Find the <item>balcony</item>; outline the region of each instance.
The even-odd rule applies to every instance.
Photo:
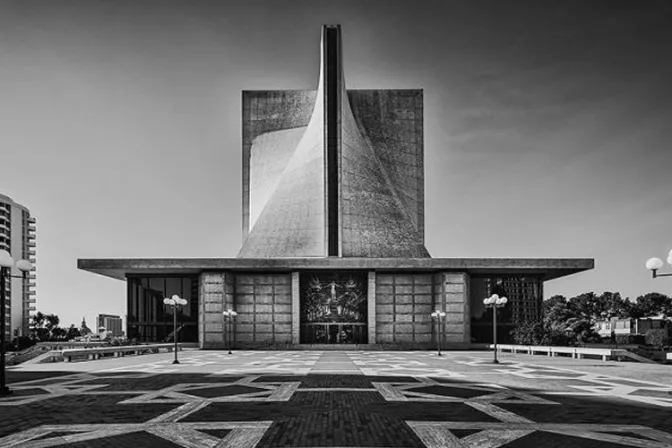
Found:
[[[33,241],[36,237],[35,234],[29,233],[27,236],[27,237],[30,241],[32,239]]]
[[[35,225],[31,225],[33,224],[29,225],[28,226],[28,231],[31,232],[35,232],[36,230],[36,229]]]
[[[33,290],[30,290],[26,293],[30,296],[34,295],[37,293]]]
[[[33,224],[36,223],[36,219],[33,217],[29,217],[28,220],[28,222]]]
[[[34,258],[30,258],[27,260],[29,260],[31,264],[35,264],[36,263],[36,259]]]
[[[36,247],[36,243],[33,241],[28,241],[27,244],[28,247]]]
[[[34,250],[29,250],[28,253],[29,256],[34,256],[36,255],[36,251]]]

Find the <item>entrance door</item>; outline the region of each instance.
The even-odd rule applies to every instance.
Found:
[[[367,343],[367,325],[364,323],[309,323],[301,325],[301,343],[314,344],[363,344]]]
[[[301,273],[300,282],[301,327],[300,342],[307,344],[362,344],[367,343],[367,274],[360,272],[318,272],[314,273]]]

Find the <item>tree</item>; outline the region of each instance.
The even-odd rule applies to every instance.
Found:
[[[631,316],[637,318],[661,315],[668,317],[672,316],[672,298],[671,298],[664,294],[658,293],[650,293],[637,297],[632,307]]]
[[[45,316],[42,312],[38,311],[35,315],[31,317],[33,321],[33,325],[37,327],[43,327],[44,325],[45,320]]]
[[[49,333],[53,333],[54,329],[58,328],[59,322],[60,324],[60,319],[57,315],[51,314],[45,316],[45,328],[46,328],[51,332]]]
[[[624,318],[629,318],[633,303],[626,299],[623,299],[618,292],[614,293],[606,291],[597,297],[597,310],[601,310],[599,315],[593,317],[597,319],[610,319],[614,317],[623,319]]]
[[[567,323],[567,332],[574,341],[581,344],[592,342],[599,342],[601,339],[598,333],[594,330],[593,323],[591,320],[583,318],[572,318]]]
[[[521,345],[542,345],[545,336],[546,330],[543,322],[538,321],[536,322],[528,321],[517,326],[512,330],[511,335],[515,343]]]
[[[56,339],[64,335],[65,330],[59,328],[58,325],[60,321],[59,317],[57,315],[51,314],[46,315],[38,311],[32,318],[32,322],[37,340],[42,341],[48,341]]]
[[[588,293],[584,293],[569,299],[568,306],[574,316],[590,320],[595,316],[600,315],[603,309],[598,302],[598,298],[593,291]]]
[[[66,338],[67,340],[71,340],[81,336],[81,334],[78,328],[73,324],[72,324],[67,331]]]
[[[67,334],[67,330],[63,328],[58,327],[54,327],[52,330],[51,335],[51,339],[54,340],[61,340],[65,339]]]
[[[567,299],[561,295],[556,295],[544,301],[542,305],[544,320],[550,324],[552,323],[565,322],[570,318],[575,316],[573,311],[569,308]]]
[[[35,315],[31,317],[32,321],[32,325],[35,332],[35,336],[38,341],[45,341],[49,340],[50,334],[49,329],[45,328],[46,320],[46,316],[42,312],[38,311]]]

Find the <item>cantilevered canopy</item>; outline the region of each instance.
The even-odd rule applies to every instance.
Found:
[[[594,259],[526,258],[511,259],[493,258],[330,258],[208,258],[166,259],[79,259],[77,268],[112,278],[124,280],[128,274],[145,275],[152,274],[169,275],[196,274],[206,271],[283,271],[288,272],[302,270],[358,270],[431,272],[446,271],[466,272],[472,275],[505,275],[510,274],[541,275],[545,281],[592,269],[594,269]]]

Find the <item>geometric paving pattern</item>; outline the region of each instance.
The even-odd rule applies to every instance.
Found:
[[[95,446],[94,442],[135,433],[142,432],[159,437],[141,439],[142,442],[148,442],[147,446],[167,446],[198,447],[255,447],[272,422],[232,422],[198,423],[180,423],[173,420],[165,420],[160,422],[150,421],[145,423],[131,424],[117,424],[45,425],[0,439],[0,446],[11,447],[39,448],[65,445],[72,446],[79,442],[89,442],[81,446]],[[129,442],[128,438],[119,437],[115,446]],[[226,430],[223,437],[215,436],[217,430]],[[164,444],[169,441],[170,445]]]
[[[646,448],[663,448],[672,446],[672,436],[664,432],[641,426],[628,425],[554,424],[516,421],[512,422],[505,422],[500,423],[472,422],[467,423],[457,422],[407,422],[428,448],[492,447],[515,446],[510,443],[523,438],[536,432],[543,432],[565,436],[572,436],[587,442],[591,441],[604,442],[614,445],[631,446]],[[468,435],[460,438],[461,432],[466,430]]]
[[[240,352],[231,356],[221,352],[183,352],[180,365],[172,365],[169,354],[119,359],[116,366],[99,361],[79,363],[87,372],[35,372],[13,368],[8,371],[12,396],[0,399],[0,446],[39,447],[63,446],[90,447],[304,447],[568,447],[672,447],[671,386],[665,382],[620,377],[605,367],[597,373],[581,372],[575,361],[571,368],[506,360],[494,365],[487,358],[450,351],[439,359],[434,352]]]

